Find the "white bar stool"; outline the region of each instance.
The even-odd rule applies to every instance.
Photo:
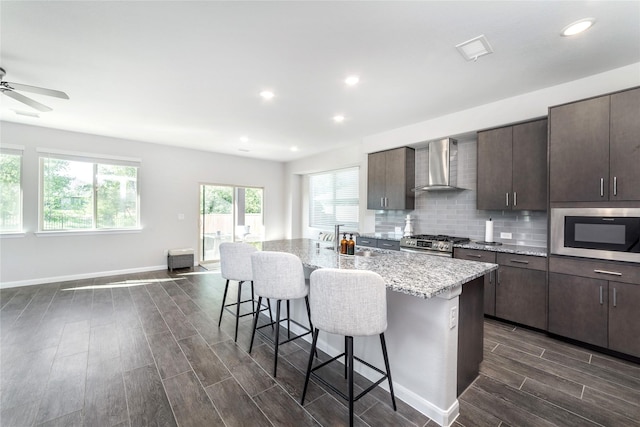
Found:
[[[394,411],[396,406],[384,334],[387,328],[386,290],[384,281],[378,274],[370,271],[350,270],[324,268],[313,271],[310,277],[310,295],[311,319],[315,327],[301,402],[303,406],[310,375],[326,385],[347,401],[349,405],[349,423],[353,427],[353,406],[356,401],[387,379]],[[371,336],[379,334],[386,372],[353,355],[353,336]],[[345,352],[325,362],[313,367],[313,356],[316,351],[317,340],[320,330],[333,334],[345,336]],[[348,396],[314,372],[318,369],[336,360],[345,355],[345,372],[348,383]],[[354,398],[353,375],[353,363],[354,359],[383,375],[382,378]]]
[[[239,318],[244,316],[253,315],[257,311],[270,310],[270,306],[267,308],[262,308],[259,302],[256,307],[254,294],[253,279],[253,275],[251,261],[251,255],[257,251],[257,248],[249,244],[243,243],[233,243],[228,242],[221,243],[219,248],[220,252],[221,276],[226,279],[226,283],[223,297],[218,326],[220,327],[223,314],[225,310],[235,315],[236,319],[234,341],[237,342]],[[238,287],[237,300],[235,303],[225,304],[230,281],[238,281]],[[251,283],[251,299],[241,300],[242,290],[242,284],[247,281]],[[240,315],[241,304],[250,302],[252,306],[251,312]],[[233,306],[236,307],[235,313],[229,309]]]
[[[251,353],[256,330],[269,326],[275,325],[275,336],[274,340],[275,352],[273,376],[276,377],[277,372],[278,352],[279,345],[284,344],[310,334],[313,328],[311,321],[308,296],[309,288],[305,280],[303,266],[300,258],[292,254],[280,252],[256,252],[251,255],[255,292],[258,297],[258,304],[262,303],[262,298],[271,298],[276,299],[276,320],[271,319],[271,323],[257,327],[258,313],[254,316],[253,331],[249,351]],[[310,325],[309,328],[290,318],[290,300],[304,298]],[[280,342],[280,322],[287,320],[287,339]],[[291,322],[307,331],[291,338]],[[281,319],[281,303],[284,299],[287,304],[287,319]]]

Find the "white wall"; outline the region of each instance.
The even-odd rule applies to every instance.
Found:
[[[373,211],[366,211],[367,169],[367,156],[362,151],[362,144],[358,143],[350,146],[304,158],[299,160],[288,162],[285,168],[286,179],[288,186],[290,201],[288,208],[287,216],[291,219],[288,223],[290,227],[290,237],[295,238],[303,237],[310,238],[316,238],[319,231],[334,231],[332,230],[321,230],[309,227],[308,196],[308,179],[304,176],[314,173],[351,167],[360,167],[360,184],[359,188],[360,200],[360,232],[374,230],[375,218]]]
[[[23,170],[24,227],[26,234],[21,237],[1,237],[0,242],[0,282],[2,287],[90,277],[121,272],[151,270],[166,267],[166,249],[189,247],[196,249],[198,245],[199,221],[199,184],[204,183],[264,187],[266,239],[279,239],[285,236],[284,205],[284,163],[265,161],[173,147],[23,125],[1,121],[0,133],[2,144],[24,145]],[[139,177],[142,231],[133,233],[47,236],[34,234],[38,225],[38,162],[36,147],[142,159]],[[184,220],[178,220],[178,214],[184,214]]]
[[[527,93],[436,118],[369,136],[363,139],[363,152],[369,153],[446,137],[453,137],[484,129],[500,126],[545,116],[548,114],[548,107],[595,96],[640,85],[640,62],[634,64],[566,83]],[[455,88],[452,88],[451,96],[455,96]]]

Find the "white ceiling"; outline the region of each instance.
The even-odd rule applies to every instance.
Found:
[[[366,136],[635,63],[640,61],[640,1],[455,1],[377,2],[105,1],[0,1],[0,64],[7,72],[6,81],[63,90],[70,95],[70,101],[22,92],[54,109],[36,118],[18,115],[12,110],[35,111],[6,96],[0,96],[1,120],[260,158],[287,161],[348,144],[360,143]],[[484,33],[495,53],[466,63],[454,46]],[[572,39],[558,36],[563,26],[584,17],[596,17],[596,26]],[[350,74],[359,74],[360,84],[347,88],[343,81]],[[257,95],[264,89],[272,89],[277,96],[268,103]],[[345,122],[336,125],[331,118],[338,113],[345,114]]]

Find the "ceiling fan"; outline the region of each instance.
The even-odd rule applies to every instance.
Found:
[[[18,91],[22,91],[40,94],[65,99],[69,99],[68,95],[61,91],[22,84],[4,81],[4,76],[6,75],[6,71],[2,68],[0,68],[0,91],[1,93],[27,105],[39,111],[44,112],[52,111],[51,108],[17,92]]]

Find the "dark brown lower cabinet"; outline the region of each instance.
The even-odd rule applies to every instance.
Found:
[[[551,257],[549,261],[549,332],[640,358],[640,266],[636,264],[604,261],[590,261],[565,257]]]
[[[482,278],[477,278],[463,285],[461,294],[459,298],[459,318],[458,341],[457,382],[457,396],[460,396],[473,381],[477,378],[483,357],[484,318],[483,311],[483,293],[484,291]]]
[[[546,277],[546,272],[500,265],[498,273],[498,280],[496,286],[495,297],[496,317],[512,321],[529,326],[545,330],[547,326],[546,301],[547,296]]]
[[[640,357],[640,285],[616,282],[609,282],[609,349],[638,357]]]
[[[484,276],[483,282],[484,284],[484,314],[495,316],[495,285],[496,271],[492,271]],[[491,263],[496,263],[496,254],[495,252],[472,249],[459,248],[455,248],[454,253],[455,258]]]
[[[547,330],[547,292],[546,271],[547,267],[546,258],[542,257],[502,253],[497,253],[497,262],[500,266],[497,275],[495,290],[495,316],[507,320],[533,327]]]
[[[577,276],[555,273],[549,273],[549,321],[548,330],[552,333],[602,347],[607,347],[608,287],[608,281]]]

